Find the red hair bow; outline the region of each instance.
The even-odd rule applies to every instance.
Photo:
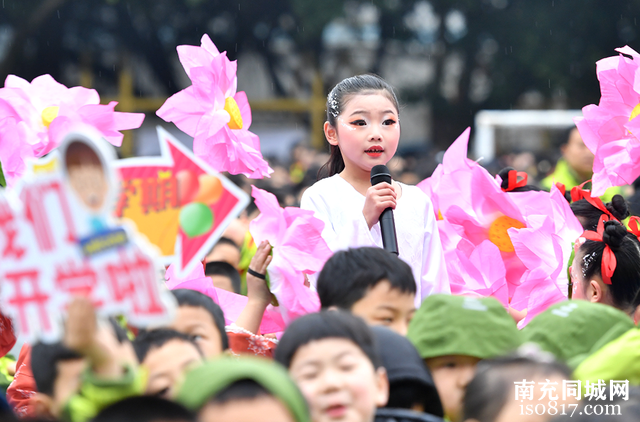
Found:
[[[591,182],[591,180],[587,180],[587,181],[571,189],[571,195],[572,203],[582,199],[586,200],[589,203],[596,208],[600,210],[609,217],[608,220],[612,220],[619,221],[606,207],[600,198],[597,197],[593,198],[590,193],[590,190],[584,189],[583,186],[587,183]]]
[[[629,232],[635,235],[638,239],[640,242],[640,229],[638,223],[640,220],[640,218],[636,216],[632,216],[629,220],[628,226],[629,228]]]
[[[555,183],[556,188],[560,191],[563,196],[566,194],[566,186],[562,183],[559,182]]]
[[[517,188],[526,186],[528,179],[528,174],[525,172],[518,172],[515,170],[510,170],[508,173],[508,184],[506,189],[502,188],[503,191],[506,192],[512,191]],[[520,178],[520,180],[517,179]]]
[[[601,275],[604,283],[610,285],[612,284],[611,279],[615,271],[617,265],[617,261],[615,255],[609,246],[610,245],[605,244],[601,262]],[[603,242],[604,226],[604,222],[611,220],[605,215],[601,215],[597,228],[597,232],[588,230],[583,233],[583,237],[589,240]]]

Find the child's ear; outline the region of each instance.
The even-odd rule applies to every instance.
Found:
[[[330,145],[337,146],[338,142],[337,131],[335,127],[333,127],[328,121],[324,123],[324,130],[325,136]]]
[[[30,404],[32,405],[35,413],[39,418],[46,419],[54,419],[55,417],[53,410],[53,399],[47,395],[41,393],[37,393],[29,399]]]
[[[640,306],[637,306],[633,314],[633,320],[635,325],[639,325],[638,324],[640,321]]]
[[[383,366],[376,369],[375,380],[377,388],[376,399],[376,407],[382,407],[386,405],[388,401],[389,397],[389,383],[386,370]]]
[[[603,290],[602,286],[598,282],[597,280],[592,279],[589,284],[590,288],[588,290],[588,300],[593,303],[602,302],[604,297]]]

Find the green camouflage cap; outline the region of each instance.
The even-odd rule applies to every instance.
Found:
[[[574,368],[588,356],[598,350],[605,344],[634,327],[633,320],[623,312],[610,306],[581,300],[572,300],[556,303],[540,314],[534,317],[522,331],[524,342],[532,342],[540,346],[540,348],[553,354],[560,360],[566,362],[570,367]]]
[[[285,368],[274,361],[270,360],[247,356],[240,357],[221,357],[207,362],[190,371],[187,375],[179,391],[176,401],[193,411],[198,411],[211,399],[228,387],[238,381],[245,380],[252,380],[264,388],[285,405],[297,422],[311,422],[308,408],[305,400],[301,392],[289,376]]]
[[[476,357],[482,359],[503,355],[515,350],[521,343],[521,336],[514,320],[507,312],[500,302],[493,298],[482,298],[441,294],[435,294],[426,298],[415,315],[409,327],[407,337],[413,343],[423,359],[448,355],[464,355]]]

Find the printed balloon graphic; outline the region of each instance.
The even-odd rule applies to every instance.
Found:
[[[178,200],[181,206],[183,206],[193,201],[200,188],[200,184],[196,175],[193,171],[189,170],[181,170],[176,173],[176,177],[178,185]]]
[[[199,202],[210,205],[216,203],[222,195],[223,191],[223,187],[219,178],[208,174],[203,174],[198,177],[199,189],[193,201],[195,202]]]
[[[205,234],[213,227],[214,219],[213,213],[209,206],[199,202],[192,202],[183,207],[180,212],[179,219],[180,226],[186,235],[191,238]]]

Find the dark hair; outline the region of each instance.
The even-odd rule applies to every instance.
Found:
[[[54,392],[54,385],[58,375],[57,363],[66,361],[82,359],[83,357],[78,353],[64,346],[62,342],[58,342],[49,344],[38,342],[31,348],[31,367],[37,391],[48,396],[52,396]]]
[[[606,221],[604,227],[603,242],[590,240],[586,240],[579,250],[582,258],[581,269],[585,280],[589,280],[596,275],[602,277],[601,270],[602,255],[607,244],[616,257],[616,267],[608,287],[615,307],[628,313],[633,311],[639,305],[640,297],[638,293],[640,289],[640,244],[634,236],[629,234],[625,227],[617,221]]]
[[[178,306],[183,307],[181,306],[199,307],[204,309],[209,312],[220,334],[222,349],[226,351],[229,347],[229,342],[225,327],[225,318],[222,310],[219,305],[214,302],[209,296],[197,291],[189,289],[176,289],[171,291],[178,303]]]
[[[370,74],[358,75],[344,79],[335,86],[328,95],[326,104],[327,120],[334,128],[337,127],[337,119],[341,113],[350,96],[358,94],[368,94],[378,91],[383,91],[383,95],[386,95],[393,104],[399,114],[399,104],[393,88],[379,76]],[[330,149],[330,156],[329,161],[322,166],[318,172],[318,179],[329,177],[341,172],[344,168],[344,162],[339,147],[332,145]]]
[[[508,177],[510,171],[517,171],[512,167],[504,167],[498,174],[502,180],[501,184],[501,188],[505,190],[509,189]],[[534,185],[527,184],[526,186],[518,187],[508,191],[509,192],[518,192],[539,191],[543,191],[543,189]]]
[[[229,245],[234,247],[239,250],[240,250],[240,246],[235,243],[234,241],[227,237],[220,237],[217,241],[212,248],[212,252],[218,245]]]
[[[575,202],[571,203],[570,207],[575,216],[579,218],[582,223],[584,229],[593,231],[597,230],[597,226],[601,216],[605,213],[591,204],[586,199],[582,199]],[[607,210],[617,219],[621,221],[629,217],[630,213],[629,207],[627,202],[621,195],[616,194],[609,203],[604,204]]]
[[[295,354],[299,348],[311,342],[331,338],[339,338],[349,340],[356,344],[369,359],[375,368],[379,368],[381,364],[372,332],[362,319],[344,311],[322,311],[318,313],[309,314],[298,318],[289,325],[281,339],[275,352],[274,359],[288,369]]]
[[[101,410],[98,415],[93,418],[91,422],[140,422],[169,421],[191,421],[195,422],[196,418],[192,413],[180,404],[154,396],[132,396],[119,401]]]
[[[571,370],[565,365],[552,359],[544,360],[531,357],[515,356],[505,356],[480,361],[477,365],[475,376],[467,385],[463,401],[463,416],[460,420],[475,419],[481,422],[494,422],[506,403],[510,392],[513,391],[514,381],[529,380],[537,376],[545,378],[553,374],[561,375],[567,379],[571,379]]]
[[[193,345],[201,356],[204,356],[200,348],[192,337],[188,335],[171,329],[160,328],[158,329],[141,331],[133,342],[133,346],[139,362],[142,363],[150,350],[164,346],[167,343],[174,340],[178,340]]]
[[[205,267],[205,275],[208,276],[218,275],[226,277],[229,279],[234,293],[240,294],[241,288],[241,280],[239,272],[230,264],[228,262],[220,261],[213,261],[207,263]]]
[[[340,309],[350,310],[354,303],[363,298],[369,290],[383,280],[388,281],[392,288],[408,294],[416,294],[416,283],[410,266],[395,255],[381,248],[369,247],[360,247],[337,252],[326,262],[318,277],[317,284],[317,290],[323,310],[336,305]]]
[[[244,379],[235,382],[226,387],[214,396],[209,402],[215,404],[224,404],[232,401],[239,400],[254,399],[263,396],[273,396],[273,394],[255,381],[250,379]]]

